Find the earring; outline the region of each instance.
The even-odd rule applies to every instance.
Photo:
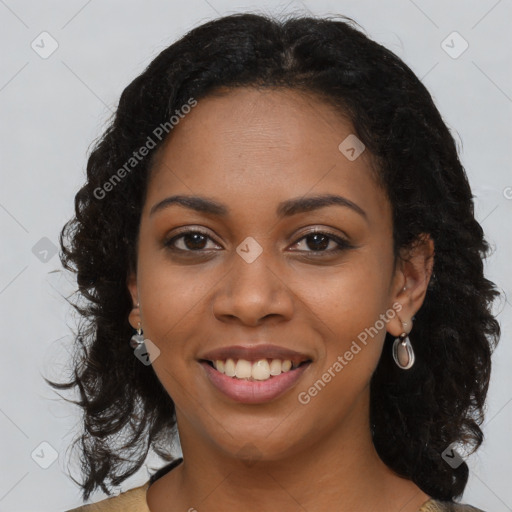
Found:
[[[130,341],[130,346],[135,349],[142,345],[144,342],[144,335],[143,337],[140,321],[138,324],[137,333],[133,335]]]
[[[392,353],[394,360],[398,367],[405,370],[410,369],[413,365],[415,361],[415,355],[407,333],[403,332],[398,338],[396,338],[393,344]]]

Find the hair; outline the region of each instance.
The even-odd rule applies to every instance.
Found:
[[[98,486],[110,496],[106,481],[116,486],[139,470],[151,448],[165,461],[173,461],[169,444],[176,434],[175,405],[151,367],[139,363],[128,342],[134,331],[127,320],[133,303],[127,287],[127,276],[136,269],[138,229],[152,162],[167,137],[154,137],[156,128],[163,125],[192,98],[198,101],[225,88],[250,87],[292,89],[322,100],[350,118],[355,134],[365,145],[375,163],[378,180],[392,206],[394,258],[429,234],[436,245],[433,272],[422,307],[416,314],[411,340],[417,357],[414,367],[404,373],[391,360],[393,338],[387,332],[383,352],[370,383],[370,420],[373,443],[383,462],[399,475],[411,480],[433,499],[451,501],[461,496],[468,480],[468,465],[464,462],[454,469],[441,457],[444,450],[455,442],[476,450],[483,441],[482,424],[491,368],[491,355],[500,337],[500,326],[490,310],[498,293],[494,284],[483,276],[483,262],[490,250],[479,223],[475,220],[472,193],[453,138],[427,90],[407,65],[391,51],[368,38],[352,19],[342,16],[323,18],[292,16],[282,20],[255,14],[234,14],[199,25],[163,51],[123,90],[115,116],[92,150],[87,163],[87,181],[75,196],[75,216],[62,228],[60,257],[64,268],[77,274],[78,300],[73,305],[81,317],[77,330],[71,381],[59,384],[46,380],[57,389],[79,388],[80,401],[70,401],[82,408],[84,430],[72,445],[80,445],[83,496],[86,501]],[[112,178],[150,138],[157,148],[114,184]],[[105,199],[98,191],[108,182],[112,184]]]

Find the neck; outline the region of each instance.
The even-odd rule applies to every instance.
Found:
[[[334,426],[324,435],[315,435],[285,456],[273,457],[271,453],[264,453],[265,437],[259,447],[251,445],[254,456],[241,461],[240,457],[228,454],[207,443],[199,435],[189,435],[193,430],[190,425],[179,433],[184,460],[179,466],[153,484],[148,495],[148,503],[152,512],[173,511],[169,506],[176,506],[175,510],[198,510],[202,512],[246,510],[249,503],[251,510],[265,510],[322,512],[329,509],[338,512],[351,512],[355,510],[415,512],[429,497],[412,482],[398,476],[381,461],[372,442],[368,417],[369,393],[362,397],[361,403],[355,405],[342,425]],[[293,419],[289,418],[281,428],[292,428]],[[246,445],[242,452],[251,454],[250,447]]]

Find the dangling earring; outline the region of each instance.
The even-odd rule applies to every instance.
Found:
[[[398,338],[396,338],[393,344],[392,353],[394,360],[398,367],[405,370],[410,369],[413,365],[415,361],[415,355],[407,333],[403,332]]]
[[[138,324],[137,333],[133,335],[130,341],[130,346],[135,349],[141,346],[144,342],[144,336],[143,336],[140,322],[138,322]]]

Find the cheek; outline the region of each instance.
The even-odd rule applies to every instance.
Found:
[[[197,321],[198,317],[205,314],[206,306],[205,298],[208,294],[209,289],[213,284],[209,284],[208,280],[200,279],[196,276],[190,275],[185,271],[167,267],[160,272],[157,266],[153,266],[142,272],[140,278],[140,298],[142,306],[142,322],[148,337],[153,336],[157,343],[165,346],[172,341],[175,349],[178,342],[186,342],[186,337],[190,334],[191,324]]]
[[[199,278],[197,267],[184,265],[180,266],[172,264],[164,249],[155,247],[155,242],[141,235],[137,273],[137,281],[139,297],[141,305],[141,318],[145,336],[153,341],[160,349],[163,355],[168,352],[171,345],[173,351],[180,351],[180,346],[185,344],[190,333],[190,324],[202,314],[205,307],[204,298],[213,283],[209,283],[208,273],[202,273]]]
[[[304,289],[302,293],[304,297],[308,297],[307,301],[319,317],[325,320],[334,333],[338,333],[343,337],[356,334],[361,330],[372,325],[386,309],[389,299],[390,268],[386,262],[374,257],[360,253],[336,271],[327,273],[318,279],[305,279],[303,283]]]
[[[145,265],[143,257],[140,261],[139,290],[142,322],[145,338],[149,338],[160,349],[160,354],[152,363],[153,369],[159,380],[177,405],[185,405],[191,398],[190,392],[185,391],[184,383],[189,377],[190,365],[195,364],[190,349],[190,339],[199,328],[198,318],[207,314],[205,299],[207,285],[201,280],[193,277],[193,270],[188,269],[189,275],[181,269],[173,268],[168,264],[164,265],[150,264]]]
[[[336,373],[338,382],[346,379],[350,381],[350,385],[361,386],[369,379],[379,360],[386,331],[386,322],[381,315],[389,319],[394,318],[394,311],[389,312],[389,297],[390,263],[389,259],[377,257],[372,254],[362,252],[344,267],[316,282],[307,302],[314,316],[324,342],[321,364],[324,372],[331,368],[331,373]],[[344,361],[339,361],[340,356]]]

